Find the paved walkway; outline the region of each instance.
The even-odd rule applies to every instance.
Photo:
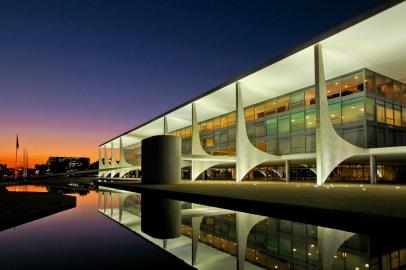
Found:
[[[295,221],[330,227],[357,232],[369,233],[384,230],[390,230],[394,232],[405,228],[406,222],[406,186],[386,185],[333,184],[317,187],[310,183],[279,183],[275,182],[271,183],[251,182],[242,184],[228,183],[184,183],[174,185],[161,185],[121,184],[107,183],[102,185],[114,188],[127,190],[136,192],[151,193],[161,196],[247,212],[269,216],[284,218]]]

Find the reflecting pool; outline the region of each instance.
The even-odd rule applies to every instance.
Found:
[[[164,264],[168,269],[191,269],[191,267],[175,257],[164,252],[154,245],[137,235],[124,228],[98,212],[98,193],[93,191],[74,193],[68,193],[65,188],[63,192],[76,197],[76,207],[53,215],[0,232],[0,270],[17,269],[108,269],[112,270],[119,269],[161,269]],[[8,187],[9,192],[52,192],[56,189],[36,186],[19,186],[17,187]]]
[[[9,192],[56,192],[76,197],[76,207],[0,232],[0,269],[194,269],[282,269],[406,269],[406,237],[401,233],[383,231],[374,235],[344,231],[272,217],[262,216],[223,208],[219,205],[206,205],[169,199],[156,196],[100,187],[98,191],[53,188],[36,186],[15,186],[7,188]]]
[[[402,234],[395,235],[389,234],[366,235],[281,219],[240,212],[211,206],[162,198],[151,195],[105,188],[100,188],[98,195],[98,202],[99,212],[191,265],[199,269],[356,269],[403,269],[406,265],[406,245]]]

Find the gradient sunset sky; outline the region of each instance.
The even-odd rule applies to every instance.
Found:
[[[229,1],[210,0],[204,1],[149,1],[53,0],[0,0],[0,162],[13,167],[15,155],[15,135],[19,133],[20,147],[19,155],[21,164],[22,148],[27,148],[30,155],[30,166],[46,162],[48,156],[89,156],[95,162],[98,154],[98,144],[155,116],[241,73],[385,1],[374,0],[353,1],[267,1],[263,0]]]

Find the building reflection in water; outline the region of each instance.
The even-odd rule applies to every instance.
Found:
[[[124,191],[106,189],[99,191],[99,211],[105,215],[154,243],[161,246],[174,255],[199,269],[315,269],[403,269],[406,265],[406,249],[401,244],[391,245],[390,240],[386,241],[369,236],[297,222],[245,213],[198,204],[158,198],[148,195]]]

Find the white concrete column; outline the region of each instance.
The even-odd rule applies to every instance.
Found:
[[[288,182],[290,181],[290,162],[289,160],[285,160],[285,181]]]
[[[345,140],[338,134],[336,132],[331,122],[330,118],[326,88],[323,61],[322,49],[321,44],[317,44],[314,47],[315,77],[316,116],[316,152],[317,174],[317,185],[322,186],[332,171],[342,162],[351,156],[365,152],[365,149],[361,148],[350,143]]]
[[[247,243],[248,237],[250,232],[255,225],[261,221],[267,218],[262,216],[251,214],[240,212],[236,212],[236,240],[237,248],[236,252],[237,266],[236,270],[244,270],[245,264],[245,259]]]
[[[376,184],[377,182],[377,175],[376,160],[376,156],[372,155],[371,154],[369,158],[370,174],[370,183],[372,184]]]
[[[200,227],[202,221],[204,217],[202,216],[198,217],[193,217],[191,218],[192,222],[192,266],[195,266],[197,261],[197,252],[199,239]]]
[[[355,234],[353,233],[319,226],[317,229],[318,231],[318,246],[319,262],[320,264],[319,269],[333,269],[334,261],[334,257],[342,244],[347,240]]]
[[[113,209],[114,211],[113,207],[114,208],[113,200],[114,202],[114,198],[113,195],[115,194],[110,192],[110,206],[111,212],[110,214],[112,218],[113,216]]]
[[[246,174],[251,170],[262,163],[272,160],[280,160],[280,156],[272,155],[268,153],[262,151],[255,147],[250,141],[247,134],[245,118],[244,105],[243,100],[241,83],[237,82],[236,85],[236,182],[239,184]]]
[[[197,113],[196,104],[192,102],[192,133],[191,152],[192,156],[199,156],[206,157],[210,156],[203,148],[201,144],[200,138],[199,125],[198,127]],[[220,163],[216,161],[211,161],[191,160],[191,180],[193,181],[203,172],[209,168]]]
[[[163,134],[165,135],[169,135],[168,126],[168,121],[167,116],[164,116],[164,121]]]
[[[103,192],[104,202],[104,207],[103,205],[104,210],[104,214],[106,211],[108,198],[106,192]]]

